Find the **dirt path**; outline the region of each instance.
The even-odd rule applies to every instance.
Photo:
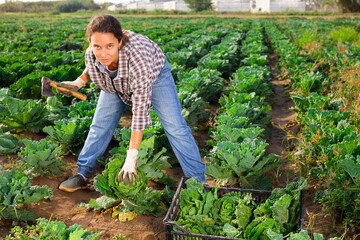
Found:
[[[272,173],[274,187],[286,187],[286,184],[293,181],[297,181],[300,176],[298,166],[293,162],[288,159],[289,149],[293,148],[296,141],[296,134],[300,131],[300,127],[296,123],[295,112],[290,109],[295,105],[289,97],[289,85],[288,87],[289,80],[280,80],[276,68],[277,58],[276,54],[271,53],[269,57],[269,67],[271,71],[272,79],[272,86],[274,93],[271,97],[272,105],[272,110],[269,112],[272,116],[272,124],[270,128],[273,136],[268,140],[269,146],[266,148],[271,152],[279,155],[283,161],[283,163],[276,172]],[[310,233],[318,232],[323,234],[325,238],[338,237],[343,233],[338,232],[332,221],[331,217],[322,210],[322,206],[314,201],[315,194],[318,190],[319,183],[313,183],[309,182],[305,191],[304,208],[304,218],[303,227]]]
[[[295,112],[290,109],[294,104],[286,92],[286,86],[289,82],[289,80],[280,80],[276,69],[277,59],[277,54],[271,53],[269,57],[269,66],[273,80],[272,82],[273,94],[270,99],[272,103],[272,110],[268,113],[272,115],[272,124],[270,128],[272,135],[268,142],[270,144],[267,148],[269,151],[280,156],[283,161],[283,163],[273,176],[275,181],[272,183],[276,187],[285,187],[290,178],[296,175],[296,168],[295,164],[289,161],[287,157],[289,147],[291,147],[291,141],[290,136],[298,131],[298,127],[295,123]]]

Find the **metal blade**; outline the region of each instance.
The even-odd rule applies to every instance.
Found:
[[[50,83],[50,79],[46,77],[42,77],[41,81],[42,85],[41,90],[41,95],[44,96],[51,97],[49,96],[54,96],[55,94],[53,93],[51,88],[49,84]]]

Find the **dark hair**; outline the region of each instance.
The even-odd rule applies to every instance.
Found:
[[[112,33],[119,41],[119,43],[122,39],[122,46],[124,46],[128,41],[128,36],[123,33],[122,28],[120,23],[114,16],[105,14],[101,14],[93,17],[90,21],[87,27],[85,35],[87,36],[89,43],[91,38],[91,37],[95,32],[106,33]]]

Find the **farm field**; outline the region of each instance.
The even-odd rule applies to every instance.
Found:
[[[157,43],[164,52],[171,66],[184,116],[198,144],[203,161],[207,163],[207,184],[211,186],[267,190],[292,186],[298,194],[300,189],[305,189],[303,228],[311,235],[320,232],[326,238],[358,239],[360,216],[360,86],[359,82],[360,66],[360,18],[313,18],[291,17],[272,18],[188,17],[119,17],[123,28],[145,35]],[[139,164],[142,180],[134,189],[120,187],[113,180],[124,161],[130,138],[131,110],[126,111],[104,156],[99,159],[99,164],[88,185],[88,189],[70,193],[59,191],[58,184],[77,172],[76,160],[88,133],[99,94],[97,87],[92,83],[79,91],[87,96],[87,101],[64,97],[54,91],[55,97],[41,97],[41,78],[45,76],[56,82],[75,80],[83,72],[85,65],[84,54],[88,44],[84,34],[91,16],[35,16],[5,15],[0,17],[0,190],[0,238],[5,239],[13,230],[13,237],[28,234],[21,230],[37,223],[37,232],[51,239],[61,239],[59,234],[71,235],[75,239],[165,239],[164,217],[177,186],[183,174],[156,114],[152,111],[152,125],[145,130],[140,152]],[[246,231],[257,226],[249,227],[256,218],[269,219],[275,223],[262,231],[261,239],[271,239],[265,232],[270,227],[277,235],[298,232],[299,211],[290,208],[301,202],[288,191],[276,203],[289,206],[279,216],[250,214],[245,225],[241,227],[239,222],[228,224],[226,228],[216,226],[215,215],[210,225],[196,225],[204,220],[195,217],[187,229],[199,234],[214,232],[229,237],[257,239]],[[291,196],[287,204],[284,199]]]

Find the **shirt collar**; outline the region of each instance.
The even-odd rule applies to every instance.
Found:
[[[129,77],[128,75],[129,71],[128,67],[129,69],[128,60],[129,62],[128,55],[127,46],[129,43],[123,47],[119,52],[119,64],[118,73],[116,78],[118,78],[118,77],[127,79]],[[95,57],[95,66],[99,69],[101,73],[105,73],[105,68]]]
[[[95,65],[97,66],[101,73],[104,73],[105,71],[105,67],[97,60],[95,60]]]

